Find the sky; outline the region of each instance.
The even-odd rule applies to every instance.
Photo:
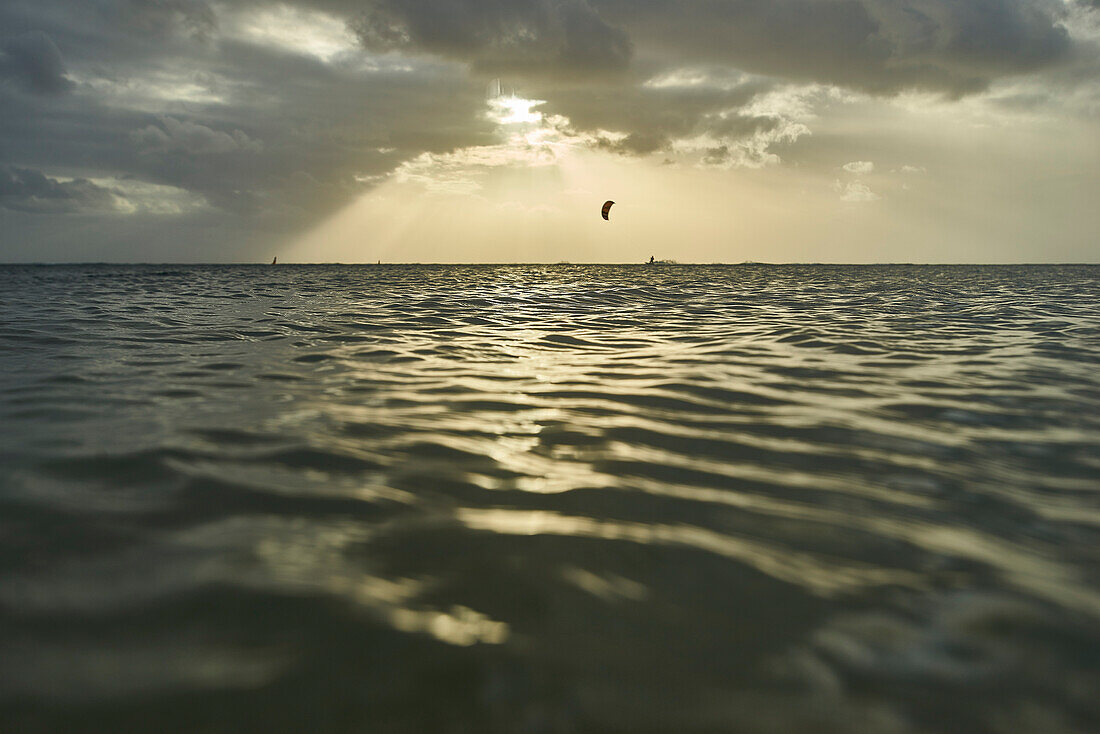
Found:
[[[3,0],[0,4],[0,262],[271,262],[590,262],[639,262],[651,256],[685,262],[1100,262],[1100,0],[252,0]],[[615,200],[609,222],[599,216],[606,199]]]

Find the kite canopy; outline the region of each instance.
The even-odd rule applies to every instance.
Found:
[[[602,211],[602,216],[604,220],[609,220],[609,211],[611,206],[616,202],[609,200],[603,204]]]

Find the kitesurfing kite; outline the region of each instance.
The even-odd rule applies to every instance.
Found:
[[[602,211],[602,218],[605,220],[609,220],[609,211],[611,206],[616,202],[609,200],[603,204]]]

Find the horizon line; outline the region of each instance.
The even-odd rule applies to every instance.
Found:
[[[992,266],[1098,266],[1100,262],[1039,262],[1035,261],[1021,262],[1004,261],[998,262],[907,262],[901,261],[855,262],[801,261],[777,262],[759,261],[717,262],[661,262],[651,263],[643,261],[589,262],[556,261],[552,262],[526,261],[443,262],[345,262],[335,261],[271,263],[251,261],[210,262],[102,261],[0,261],[0,266],[36,266],[40,267],[63,266],[245,266],[267,267],[298,266],[329,266],[333,265],[373,267],[386,266],[618,266],[646,266],[650,265],[679,266],[736,266],[757,265],[778,266],[801,265],[830,266],[937,266],[941,267]]]

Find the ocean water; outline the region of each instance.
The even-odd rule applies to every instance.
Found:
[[[0,266],[0,728],[5,732],[406,732],[1083,733],[1100,731],[1100,266],[384,266]]]

